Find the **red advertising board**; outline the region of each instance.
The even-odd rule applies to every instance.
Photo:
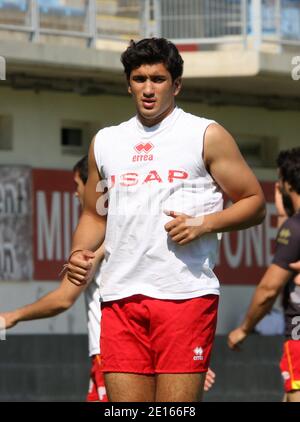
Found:
[[[33,169],[33,204],[34,210],[33,214],[34,226],[34,280],[58,280],[60,272],[70,253],[72,234],[77,224],[80,211],[78,201],[74,194],[74,185],[71,171],[55,170]]]

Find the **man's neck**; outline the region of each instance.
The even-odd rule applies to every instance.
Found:
[[[166,118],[174,111],[175,107],[175,102],[171,107],[158,116],[157,116],[153,118],[149,118],[149,119],[143,116],[138,112],[137,114],[140,121],[143,125],[147,127],[151,127],[156,125],[160,123]]]

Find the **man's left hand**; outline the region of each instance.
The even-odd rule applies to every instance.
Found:
[[[187,215],[175,212],[176,211],[165,211],[165,214],[173,218],[173,219],[164,226],[169,235],[174,242],[180,245],[184,245],[190,242],[199,237],[205,233],[203,222],[204,218],[203,216],[195,217],[191,217]]]
[[[206,392],[210,390],[215,382],[216,375],[214,371],[212,371],[209,367],[208,370],[206,374],[204,386],[204,391]]]

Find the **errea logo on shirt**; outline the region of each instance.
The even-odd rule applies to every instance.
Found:
[[[141,142],[134,146],[135,151],[139,154],[138,155],[134,155],[132,159],[133,162],[144,161],[152,161],[153,159],[153,155],[148,153],[150,153],[150,152],[154,147],[152,143],[149,142],[145,143]]]
[[[203,349],[201,347],[197,347],[193,350],[194,354],[193,360],[202,360],[204,359],[203,354]]]

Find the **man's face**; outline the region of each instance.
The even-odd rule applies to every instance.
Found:
[[[163,63],[158,63],[149,65],[145,64],[136,69],[132,70],[130,75],[128,91],[133,97],[137,110],[137,112],[142,123],[147,126],[152,126],[158,123],[171,113],[174,107],[174,97],[180,92],[181,86],[181,78],[177,78],[174,82],[169,71],[168,71]]]
[[[75,195],[78,199],[80,203],[81,207],[83,207],[84,195],[85,186],[82,180],[81,179],[78,171],[75,171],[73,178],[75,185]]]

